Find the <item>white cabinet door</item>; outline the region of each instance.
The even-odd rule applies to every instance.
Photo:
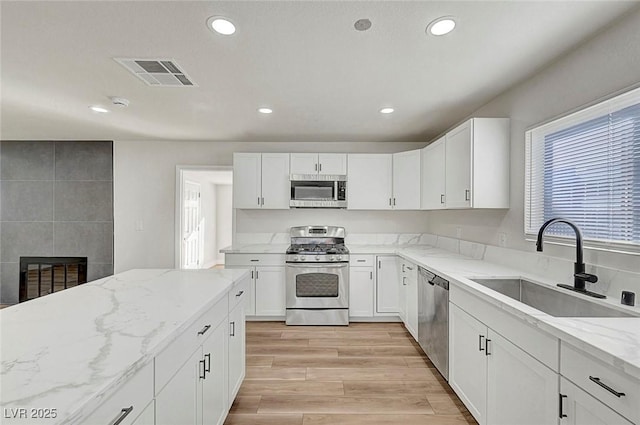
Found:
[[[201,401],[197,401],[201,391],[203,368],[200,362],[202,359],[202,350],[199,346],[198,348],[161,391],[156,397],[156,425],[194,424],[201,423]]]
[[[324,175],[347,175],[347,154],[335,154],[319,153],[318,156],[318,164],[319,174]]]
[[[153,399],[144,409],[140,415],[133,421],[132,425],[155,425],[155,402]],[[121,424],[124,425],[127,423],[123,421]]]
[[[228,379],[229,409],[236,396],[245,377],[245,325],[244,302],[240,302],[229,314],[229,318],[228,369]]]
[[[402,321],[406,326],[407,295],[406,286],[406,277],[403,272],[402,263],[403,265],[403,259],[397,256],[397,260],[398,280],[398,291],[399,303],[398,308],[399,312],[399,316]]]
[[[426,147],[422,149],[422,165],[421,188],[422,192],[421,201],[421,208],[429,210],[440,209],[445,209],[445,137],[442,137]]]
[[[249,209],[261,208],[261,178],[262,174],[261,167],[261,154],[257,153],[234,153],[233,158],[233,200],[234,208]]]
[[[349,274],[349,317],[374,317],[374,290],[373,267],[350,267]]]
[[[257,316],[285,316],[285,267],[256,267],[255,274],[255,311]]]
[[[553,371],[489,328],[488,338],[487,375],[487,405],[486,422],[493,425],[532,425],[553,424],[557,423],[558,413],[558,375]]]
[[[484,347],[484,341],[487,335],[487,329],[485,325],[452,303],[449,303],[449,383],[471,413],[480,425],[487,425],[486,409],[487,393],[487,362]]]
[[[377,263],[376,288],[376,313],[398,313],[399,309],[398,267],[395,254],[392,256],[377,256]]]
[[[291,160],[290,169],[291,174],[318,174],[318,153],[291,153],[290,156]]]
[[[421,205],[421,190],[420,186],[421,180],[421,168],[420,164],[421,158],[421,154],[420,150],[415,150],[411,151],[403,152],[393,154],[393,209],[410,210],[420,209]]]
[[[445,203],[447,208],[467,208],[471,207],[471,198],[473,194],[471,190],[472,129],[473,121],[469,120],[446,134],[446,156]]]
[[[559,423],[562,425],[632,425],[632,423],[621,416],[598,400],[575,385],[563,377],[560,377],[561,413],[563,416]]]
[[[202,410],[202,423],[206,425],[220,425],[224,422],[229,404],[229,394],[227,384],[228,380],[227,375],[227,358],[228,354],[227,347],[227,324],[223,321],[203,343],[203,359],[205,362],[205,377],[202,383],[202,398],[201,402]]]
[[[261,166],[262,174],[262,193],[261,206],[265,209],[289,209],[290,197],[289,162],[289,154],[275,153],[263,153]],[[236,183],[234,179],[234,188]]]
[[[404,285],[405,301],[405,325],[416,341],[418,340],[418,284],[417,279],[407,278],[405,281],[406,285]],[[409,267],[416,267],[414,264]]]
[[[348,154],[347,185],[347,197],[348,209],[377,210],[392,209],[392,154]]]

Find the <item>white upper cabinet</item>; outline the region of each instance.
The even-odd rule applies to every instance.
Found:
[[[249,209],[250,208],[260,208],[262,192],[261,191],[261,153],[234,153],[233,158],[233,202],[235,208]]]
[[[421,208],[421,189],[420,185],[421,179],[421,150],[414,150],[412,151],[403,152],[393,154],[393,198],[392,205],[394,209],[411,210]]]
[[[421,150],[422,160],[421,164],[422,168],[421,187],[422,191],[421,198],[421,208],[429,210],[441,209],[445,209],[445,137],[442,137]]]
[[[463,208],[509,208],[509,118],[473,118],[457,127],[446,134],[445,143],[445,205],[446,209]]]
[[[289,155],[280,153],[263,153],[261,169],[262,171],[262,194],[261,207],[265,209],[289,209],[290,197],[289,162]]]
[[[233,202],[235,208],[244,209],[289,209],[290,193],[289,170],[289,153],[233,153]]]
[[[373,210],[392,209],[392,182],[393,178],[392,167],[392,154],[347,154],[348,165],[347,180],[347,195],[348,209],[365,210]]]
[[[290,174],[300,174],[339,175],[347,175],[347,170],[346,164],[347,162],[347,154],[317,153],[291,153],[291,163]]]

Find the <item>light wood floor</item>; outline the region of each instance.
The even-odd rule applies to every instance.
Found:
[[[247,369],[246,378],[224,425],[459,425],[476,423],[464,406],[400,323],[353,323],[348,327],[288,327],[282,322],[247,322]]]

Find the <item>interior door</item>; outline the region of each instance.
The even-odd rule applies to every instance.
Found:
[[[196,269],[200,267],[201,245],[201,209],[200,184],[191,181],[185,180],[183,186],[182,194],[183,216],[182,235],[183,239],[182,264],[182,269]]]

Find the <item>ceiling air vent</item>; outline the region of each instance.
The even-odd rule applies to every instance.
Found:
[[[113,58],[118,62],[143,81],[149,86],[168,87],[196,86],[192,81],[181,69],[174,60],[166,59],[141,59],[119,58]]]

